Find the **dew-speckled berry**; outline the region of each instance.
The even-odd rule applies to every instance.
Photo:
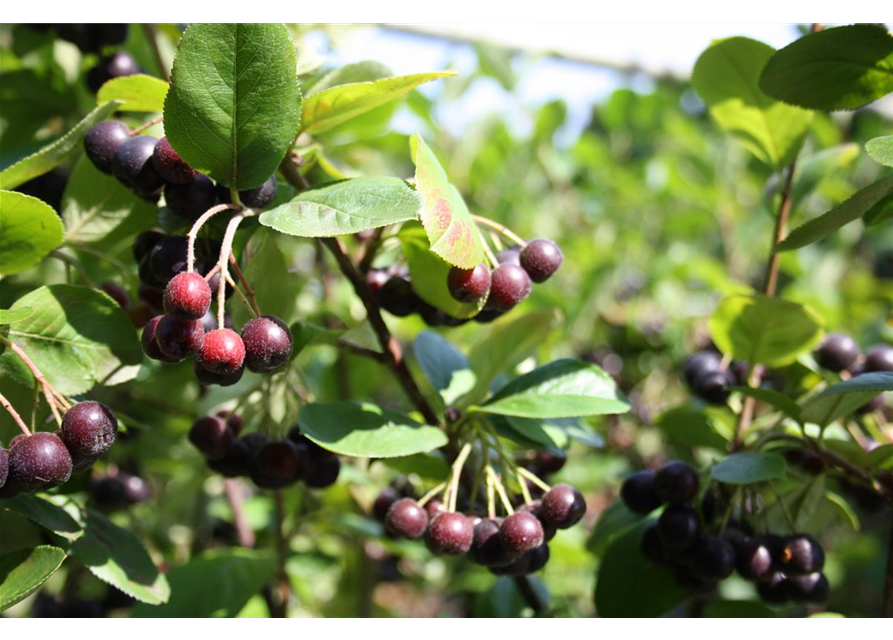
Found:
[[[245,361],[249,370],[258,373],[270,372],[280,368],[286,364],[291,356],[293,343],[291,331],[284,321],[275,316],[267,315],[251,319],[242,329],[241,336],[245,350]]]
[[[245,345],[238,333],[230,329],[223,328],[214,330],[205,334],[203,346],[197,356],[203,368],[212,373],[225,374],[231,374],[237,372],[243,365],[245,361]]]
[[[94,401],[85,401],[75,405],[65,413],[62,420],[61,437],[70,452],[75,453],[81,457],[99,456],[107,452],[115,441],[118,431],[118,422],[112,411],[104,404]]]

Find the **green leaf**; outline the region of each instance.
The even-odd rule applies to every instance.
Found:
[[[778,615],[775,610],[759,602],[740,600],[715,600],[708,603],[704,612],[704,617],[709,618],[777,618]]]
[[[0,555],[0,611],[4,611],[22,600],[35,591],[60,567],[66,556],[64,550],[53,546],[44,545],[33,548],[17,550],[13,552]]]
[[[25,351],[50,382],[64,394],[75,395],[85,393],[126,365],[139,365],[143,360],[142,350],[134,328],[125,312],[106,293],[84,287],[59,284],[41,287],[23,296],[12,306],[12,310],[26,308],[33,311],[26,318],[11,323],[8,337]],[[0,357],[0,364],[21,383],[31,386],[31,375],[11,351],[7,350]],[[117,383],[124,381],[116,376]]]
[[[725,451],[729,444],[729,440],[717,431],[710,417],[702,410],[696,407],[683,405],[669,410],[662,414],[656,421],[656,425],[673,442],[684,446],[705,447]]]
[[[765,65],[760,78],[760,87],[768,94],[785,102],[816,110],[829,110],[856,109],[893,92],[893,38],[882,25],[859,24],[820,31],[801,38],[774,54]]]
[[[596,365],[573,359],[561,359],[545,365],[517,378],[505,386],[477,410],[502,415],[535,418],[558,418],[623,413],[629,410],[629,403],[617,388],[613,378]]]
[[[136,74],[128,76],[116,78],[104,83],[97,94],[97,101],[100,105],[115,100],[120,101],[120,110],[134,112],[162,112],[169,87],[168,83],[155,77],[143,74]]]
[[[763,388],[741,387],[732,387],[731,391],[739,393],[743,395],[752,397],[781,411],[795,420],[800,421],[800,407],[795,401],[779,392]]]
[[[0,274],[13,274],[29,269],[38,263],[51,251],[61,244],[64,230],[57,214],[50,206],[37,198],[16,192],[8,191],[0,191]]]
[[[676,584],[672,569],[654,564],[645,558],[639,550],[640,537],[648,523],[643,523],[615,538],[605,551],[603,560],[598,570],[595,594],[595,603],[598,616],[606,618],[621,617],[640,618],[661,616],[668,613],[689,599],[692,593]]]
[[[400,99],[416,87],[432,80],[455,76],[456,72],[446,71],[414,74],[334,86],[308,95],[304,104],[302,131],[311,134],[319,134],[335,127],[347,121],[392,101]]]
[[[340,329],[331,329],[305,321],[298,321],[290,326],[293,338],[293,357],[299,353],[309,345],[319,343],[335,345],[345,331]]]
[[[602,557],[609,544],[619,536],[636,526],[641,522],[644,516],[630,511],[622,500],[615,500],[602,513],[599,517],[586,544],[587,549],[598,558]]]
[[[816,424],[823,427],[840,418],[849,415],[881,393],[887,391],[893,391],[893,373],[885,372],[874,372],[860,375],[843,382],[836,383],[808,401],[801,410],[802,421]]]
[[[826,492],[825,497],[826,501],[834,508],[842,521],[849,526],[853,531],[858,532],[861,528],[861,524],[858,515],[850,504],[841,496],[832,492]]]
[[[23,320],[32,314],[33,310],[29,308],[20,308],[15,310],[4,309],[0,309],[0,325],[7,325]]]
[[[506,416],[503,421],[495,420],[495,416],[491,416],[491,421],[497,425],[500,435],[511,439],[523,447],[542,449],[564,449],[570,446],[571,438],[594,448],[603,446],[604,442],[600,435],[581,424],[578,418],[526,418],[514,416]]]
[[[153,219],[157,211],[156,206],[138,197],[113,177],[98,171],[87,157],[82,157],[75,166],[66,187],[62,203],[62,216],[65,223],[65,237],[67,242],[87,244],[103,241],[143,229],[148,221]]]
[[[450,183],[445,171],[431,150],[419,135],[415,134],[410,141],[412,157],[416,167],[415,178],[417,191],[422,197],[421,221],[428,236],[431,250],[450,264],[469,269],[478,265],[483,259],[483,247],[479,232],[459,191]]]
[[[742,37],[734,37],[715,42],[701,54],[694,67],[692,81],[694,88],[707,105],[712,116],[721,129],[736,136],[748,150],[764,163],[779,169],[791,163],[799,150],[808,130],[812,113],[778,102],[763,93],[759,86],[760,71],[776,50],[762,42]]]
[[[772,368],[790,364],[802,353],[809,352],[822,338],[822,321],[814,312],[800,304],[760,295],[733,295],[722,300],[709,320],[711,336],[721,352],[735,359],[755,364],[759,363]]]
[[[798,158],[797,168],[794,177],[792,193],[792,200],[795,206],[804,201],[826,178],[833,177],[859,157],[861,148],[855,143],[846,143],[837,146],[820,150],[807,156]],[[770,204],[767,208],[774,211],[775,206]]]
[[[82,525],[63,509],[49,501],[32,495],[19,495],[12,499],[0,501],[0,509],[10,510],[27,518],[42,527],[67,539],[75,539],[82,534]]]
[[[358,402],[335,402],[331,403],[310,403],[301,409],[298,419],[303,434],[324,448],[343,455],[376,458],[396,457],[431,451],[447,444],[448,440],[443,431],[433,426],[423,425],[404,415],[370,403]]]
[[[453,400],[470,390],[476,380],[470,370],[470,364],[465,356],[455,346],[435,332],[429,331],[422,331],[413,342],[413,352],[419,365],[434,389],[440,393],[447,405]]]
[[[872,139],[866,143],[865,148],[869,156],[878,163],[889,167],[893,167],[893,136],[885,136]]]
[[[190,24],[180,41],[173,67],[171,86],[164,104],[165,131],[171,145],[188,164],[226,186],[240,190],[258,187],[274,173],[297,134],[301,116],[301,97],[296,74],[296,52],[288,30],[284,25],[248,23],[222,24]]]
[[[420,198],[403,180],[391,177],[363,177],[332,183],[303,191],[289,202],[263,213],[260,217],[260,223],[286,234],[303,237],[330,237],[355,233],[417,218],[420,205]]]
[[[869,462],[873,467],[883,467],[887,461],[893,459],[893,444],[885,444],[872,449],[867,455]]]
[[[0,172],[0,189],[11,190],[33,178],[48,172],[66,160],[72,152],[79,148],[88,130],[97,123],[105,119],[120,107],[120,101],[113,101],[97,107],[67,133],[57,140]]]
[[[823,239],[845,225],[869,213],[873,207],[893,193],[893,176],[887,176],[862,189],[846,200],[820,216],[815,218],[791,231],[787,238],[776,247],[777,252],[787,251],[803,247]],[[866,222],[870,225],[873,221],[866,217]]]
[[[309,103],[309,98],[313,95],[336,86],[374,81],[390,76],[392,72],[386,65],[376,61],[361,61],[359,62],[346,64],[330,71],[324,75],[305,92],[305,100]]]
[[[447,284],[448,273],[453,266],[430,250],[429,240],[423,227],[415,222],[404,224],[398,235],[410,272],[412,289],[426,302],[442,310],[453,318],[468,318],[478,314],[486,302],[484,298],[475,303],[462,303],[454,299],[450,293]]]
[[[819,474],[811,479],[793,501],[788,499],[788,509],[792,514],[797,531],[811,530],[813,521],[819,509],[825,502],[825,474]]]
[[[403,475],[415,474],[422,478],[438,482],[446,480],[450,472],[450,466],[439,452],[421,453],[408,456],[381,459],[383,463]]]
[[[749,484],[785,478],[786,467],[785,460],[780,454],[771,452],[741,452],[732,454],[712,467],[712,476],[716,481],[727,484]]]
[[[301,280],[289,273],[286,258],[276,241],[275,234],[265,229],[260,229],[252,239],[253,248],[250,260],[243,271],[247,279],[251,284],[258,304],[263,313],[277,316],[288,323],[295,314],[296,301],[301,288]],[[233,320],[236,326],[242,326],[253,317],[245,305],[237,304],[233,309]]]
[[[251,597],[260,591],[271,577],[275,569],[275,558],[272,552],[233,548],[208,551],[193,558],[186,564],[172,569],[168,576],[171,587],[172,597],[167,603],[157,607],[138,605],[133,611],[132,618],[234,617],[239,613]]]

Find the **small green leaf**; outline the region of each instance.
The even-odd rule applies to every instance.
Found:
[[[381,459],[383,463],[403,475],[415,474],[422,478],[438,482],[446,480],[450,472],[450,466],[439,452],[421,453],[408,456]]]
[[[819,31],[801,38],[774,54],[765,65],[760,76],[760,87],[768,94],[785,102],[816,110],[829,110],[856,109],[876,100],[893,91],[893,38],[882,25],[858,24]]]
[[[363,177],[336,182],[303,191],[289,202],[263,213],[260,217],[260,223],[286,234],[303,237],[330,237],[355,233],[417,218],[420,205],[420,198],[403,180],[391,177]]]
[[[712,116],[721,129],[735,135],[750,152],[769,166],[779,169],[791,163],[802,145],[812,117],[810,112],[778,102],[763,93],[759,86],[760,71],[776,50],[762,42],[742,37],[734,37],[715,42],[701,54],[694,67],[692,81],[694,88],[707,105]]]
[[[429,331],[422,331],[413,342],[413,352],[422,370],[436,391],[441,392],[450,388],[457,372],[468,370],[470,365],[466,357],[450,342],[435,332]]]
[[[447,444],[448,440],[443,431],[433,426],[423,425],[404,415],[370,403],[352,402],[335,402],[331,403],[310,403],[301,409],[298,419],[303,434],[324,448],[343,455],[376,458],[396,457],[431,451]]]
[[[309,98],[315,94],[337,86],[375,81],[390,76],[392,72],[386,65],[376,61],[360,61],[360,62],[345,64],[326,73],[305,92],[305,99],[309,104]]]
[[[97,123],[105,119],[120,107],[120,101],[113,101],[97,107],[92,111],[72,129],[59,139],[0,172],[0,189],[11,190],[33,178],[48,172],[66,160],[72,152],[79,148],[88,130]]]
[[[860,375],[843,382],[836,383],[808,401],[806,405],[802,408],[801,415],[803,421],[816,424],[823,427],[840,418],[849,415],[859,408],[867,403],[880,393],[887,391],[893,391],[893,373],[885,372],[873,372]]]
[[[878,163],[889,167],[893,167],[893,136],[885,136],[872,139],[866,143],[865,148],[869,156]]]
[[[50,206],[37,198],[16,192],[8,191],[0,191],[0,274],[11,274],[20,272],[32,267],[38,263],[51,251],[61,244],[64,230],[57,214]]]
[[[502,415],[533,418],[559,418],[624,413],[629,410],[629,403],[617,388],[613,378],[596,365],[573,359],[562,359],[542,366],[510,382],[477,410]]]
[[[772,368],[792,363],[801,353],[809,352],[822,338],[822,323],[820,318],[808,308],[796,303],[760,295],[733,295],[722,300],[709,320],[711,336],[721,352],[735,359],[755,364],[759,363]]]
[[[867,455],[869,463],[874,467],[884,467],[888,461],[893,460],[893,444],[885,444],[872,449]]]
[[[599,517],[586,544],[587,549],[598,558],[602,557],[609,544],[619,536],[636,526],[642,521],[643,516],[630,511],[622,500],[614,500]]]
[[[780,454],[771,452],[742,452],[732,454],[712,467],[712,476],[716,481],[727,484],[750,484],[785,478],[786,467],[785,460]]]
[[[293,357],[299,353],[310,344],[322,343],[335,345],[344,332],[344,330],[336,329],[331,329],[305,321],[298,321],[290,326],[293,338]]]
[[[44,545],[28,549],[23,549],[0,555],[0,611],[4,611],[22,600],[35,591],[59,568],[66,557],[64,550],[53,546]]]
[[[226,186],[241,190],[259,186],[272,175],[297,135],[301,114],[301,97],[296,75],[296,53],[288,28],[281,24],[239,23],[191,24],[181,38],[173,66],[171,86],[164,104],[165,131],[171,145],[187,163]]]
[[[853,531],[858,532],[861,528],[861,523],[857,514],[851,505],[841,496],[832,492],[826,492],[825,497],[826,501],[833,507],[843,522],[848,525]]]
[[[414,88],[428,81],[455,76],[455,72],[448,71],[415,74],[379,79],[368,82],[358,82],[350,84],[342,84],[319,91],[314,90],[305,100],[302,127],[303,131],[312,134],[319,134],[387,103],[401,98]]]
[[[483,261],[483,247],[479,232],[461,195],[455,187],[450,183],[446,173],[431,150],[419,135],[415,134],[410,141],[412,157],[416,167],[415,177],[417,190],[422,198],[421,221],[428,236],[431,250],[452,265],[468,269],[473,268]]]
[[[10,510],[23,516],[42,527],[67,539],[75,539],[82,534],[82,525],[63,509],[48,501],[33,495],[20,495],[11,499],[0,501],[0,509]]]
[[[784,241],[777,245],[776,250],[781,252],[800,248],[824,239],[845,225],[869,213],[873,207],[893,193],[893,176],[888,176],[877,181],[855,193],[854,195],[817,218],[813,219],[791,231]],[[866,223],[871,224],[872,220],[866,218]]]
[[[97,94],[97,103],[101,105],[114,100],[121,101],[120,110],[134,112],[161,112],[164,107],[164,102],[169,88],[169,84],[160,79],[144,74],[137,74],[113,79],[103,84]]]

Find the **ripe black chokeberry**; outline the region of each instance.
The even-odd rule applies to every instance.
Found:
[[[521,267],[520,258],[521,249],[520,245],[513,245],[500,252],[496,257],[498,264],[513,264]]]
[[[504,519],[500,527],[500,538],[504,547],[512,554],[522,554],[540,546],[544,541],[544,533],[542,525],[537,517],[531,513],[518,511]]]
[[[442,512],[433,518],[429,524],[426,535],[426,542],[430,550],[435,554],[462,555],[468,552],[473,541],[474,522],[463,514],[455,512]]]
[[[244,325],[241,335],[245,351],[245,362],[249,370],[258,373],[264,373],[274,371],[287,364],[292,352],[293,343],[291,331],[284,321],[273,315],[255,317]]]
[[[678,460],[674,460],[667,463],[654,474],[654,491],[660,502],[671,503],[687,502],[694,498],[697,493],[699,485],[698,475],[691,466],[684,462]]]
[[[243,205],[250,208],[264,208],[275,200],[277,189],[277,178],[273,175],[258,187],[251,189],[239,191],[239,198]]]
[[[535,451],[532,463],[533,467],[543,474],[550,474],[557,473],[565,466],[567,459],[566,453],[559,449],[552,449],[548,450],[539,450]]]
[[[212,292],[204,277],[194,272],[182,272],[173,277],[167,285],[164,291],[163,304],[165,312],[185,319],[201,319],[209,310],[212,297]]]
[[[152,275],[157,283],[164,286],[176,275],[187,270],[188,239],[184,236],[166,236],[157,242],[148,255],[149,265]],[[195,247],[197,263],[203,254],[198,243]]]
[[[471,269],[461,269],[453,266],[448,273],[447,284],[450,295],[459,302],[472,303],[486,296],[490,290],[491,280],[490,272],[486,265],[480,264]]]
[[[403,498],[394,502],[389,508],[385,517],[384,523],[388,533],[394,536],[401,536],[411,539],[417,539],[423,537],[428,525],[428,516],[424,509],[414,500],[410,498]]]
[[[245,361],[245,346],[239,334],[230,329],[223,328],[214,330],[205,334],[203,346],[196,357],[204,369],[210,372],[220,374],[233,374],[241,369]]]
[[[149,320],[143,329],[141,341],[143,351],[149,358],[160,361],[169,363],[176,362],[176,359],[170,358],[163,353],[158,345],[157,338],[157,326],[165,316],[160,315],[154,317]]]
[[[821,367],[834,372],[839,372],[847,369],[855,363],[860,354],[858,345],[850,336],[840,333],[833,333],[827,335],[818,349],[814,353],[815,359]]]
[[[697,376],[691,385],[693,393],[709,404],[718,405],[724,405],[728,399],[730,394],[729,387],[734,386],[736,383],[730,371],[707,371]]]
[[[165,188],[165,201],[167,205],[175,214],[191,221],[195,221],[216,203],[216,194],[215,187],[209,177],[199,173],[189,182],[184,184],[168,184]]]
[[[817,572],[799,576],[786,575],[785,588],[788,598],[795,602],[814,604],[824,604],[828,599],[830,590],[828,582],[823,573]]]
[[[209,460],[208,465],[211,469],[219,473],[225,477],[237,477],[249,475],[250,471],[251,452],[249,446],[244,440],[238,439],[233,439],[230,444],[224,456],[217,460]]]
[[[694,380],[702,374],[708,372],[716,372],[721,370],[722,358],[716,351],[705,350],[696,353],[687,359],[683,367],[683,374],[690,387],[694,384]]]
[[[748,580],[757,581],[766,579],[773,571],[773,559],[772,554],[765,540],[758,537],[745,539],[736,544],[736,564],[739,575]]]
[[[757,590],[760,597],[765,603],[780,605],[789,602],[789,595],[787,589],[787,580],[784,573],[779,572],[775,572],[767,579],[757,583]]]
[[[554,486],[543,496],[539,513],[546,524],[550,524],[560,529],[567,529],[580,521],[586,512],[586,503],[579,491],[575,488],[566,484],[559,484]]]
[[[84,457],[95,457],[103,454],[114,444],[118,430],[118,422],[111,410],[104,404],[94,401],[85,401],[75,405],[64,414],[62,421],[61,438],[71,453]]]
[[[195,421],[188,435],[189,441],[207,458],[211,460],[220,460],[226,455],[235,436],[224,420],[216,416],[205,416]]]
[[[807,534],[795,534],[787,538],[780,557],[780,567],[788,576],[795,575],[803,575],[821,571],[824,565],[825,554],[823,549],[816,539]]]
[[[550,240],[539,238],[529,242],[520,252],[520,265],[527,273],[533,282],[541,283],[549,279],[559,268],[563,261],[563,256],[557,245]]]
[[[669,560],[665,556],[658,531],[656,523],[651,523],[645,529],[640,540],[640,550],[643,555],[654,564],[661,565],[669,564]]]
[[[103,84],[109,80],[135,74],[140,73],[140,68],[134,57],[124,51],[120,51],[111,56],[101,58],[97,64],[89,70],[86,76],[87,87],[96,94]]]
[[[183,161],[179,154],[174,150],[166,137],[161,137],[155,147],[153,157],[153,163],[155,168],[165,181],[171,184],[186,184],[192,182],[197,174],[195,170]]]
[[[686,505],[669,505],[658,519],[658,531],[665,551],[676,554],[689,550],[699,539],[701,530],[697,514],[694,509]]]
[[[149,483],[142,478],[138,476],[119,472],[119,476],[124,484],[125,492],[125,498],[129,504],[137,504],[148,501],[152,496],[152,489]]]
[[[162,354],[171,361],[178,362],[193,354],[199,353],[203,346],[205,336],[204,329],[200,321],[180,318],[169,314],[163,316],[155,327],[156,342]]]
[[[525,299],[529,295],[531,288],[531,280],[527,273],[522,267],[513,264],[505,263],[495,268],[491,275],[491,283],[490,294],[487,300],[487,307],[501,311],[508,311]]]
[[[734,548],[728,541],[720,537],[712,535],[706,535],[699,540],[694,549],[692,556],[691,569],[693,574],[697,577],[707,581],[720,581],[731,575],[735,568],[736,556]]]
[[[405,317],[413,313],[417,308],[420,300],[413,289],[409,279],[401,276],[393,276],[382,286],[378,293],[378,299],[381,307],[393,315],[400,317]]]
[[[149,195],[160,189],[164,185],[164,180],[155,169],[151,159],[157,139],[151,136],[143,135],[130,137],[118,146],[111,161],[112,172],[121,182],[141,195]]]
[[[9,466],[8,452],[0,445],[0,489],[4,486],[7,478]]]
[[[121,145],[130,139],[130,127],[118,120],[105,120],[93,126],[85,136],[84,145],[86,154],[94,166],[101,171],[108,174],[112,174],[112,163],[116,152]]]
[[[864,368],[864,372],[893,372],[893,347],[885,344],[877,344],[868,349],[865,355]]]
[[[374,518],[383,523],[391,505],[400,499],[400,494],[392,487],[385,487],[376,498],[373,504],[372,511]]]
[[[297,481],[298,477],[302,472],[303,461],[297,447],[290,440],[275,440],[262,445],[258,448],[252,459],[250,475],[255,484],[262,488],[281,488]]]
[[[550,550],[547,544],[544,543],[538,547],[529,551],[524,555],[527,561],[526,574],[534,573],[542,569],[548,563],[550,556]]]
[[[303,476],[303,480],[308,487],[319,489],[330,486],[336,482],[340,473],[341,463],[338,457],[334,455],[310,458],[307,463]]]
[[[497,519],[482,518],[474,527],[472,547],[469,552],[472,561],[483,566],[492,567],[509,565],[516,557],[506,549],[502,542],[500,535],[500,523]]]
[[[20,439],[11,444],[8,454],[9,458],[9,468],[6,487],[22,492],[30,492],[52,488],[67,482],[72,472],[72,461],[70,453],[61,439],[54,434],[46,432],[38,432]]]
[[[635,513],[645,515],[657,509],[662,503],[655,491],[654,481],[655,473],[650,470],[640,470],[628,476],[621,488],[620,496],[627,508]]]

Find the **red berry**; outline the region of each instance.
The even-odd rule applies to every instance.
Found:
[[[171,279],[164,291],[163,305],[166,313],[187,319],[201,319],[209,310],[212,297],[211,290],[204,277],[194,272],[184,272],[178,274]]]
[[[11,445],[9,452],[7,488],[11,487],[19,491],[30,492],[52,488],[67,482],[72,472],[72,463],[71,456],[62,440],[54,434],[46,432],[39,432],[25,437]]]
[[[159,315],[150,319],[143,329],[141,341],[144,353],[150,358],[156,360],[169,363],[176,362],[174,358],[169,358],[160,350],[157,340],[157,326],[165,316]]]
[[[182,361],[189,355],[200,352],[203,346],[205,335],[201,321],[184,319],[168,314],[163,316],[155,327],[156,341],[161,353],[171,361],[176,362]]]
[[[472,269],[461,269],[457,267],[452,267],[449,272],[447,280],[448,289],[452,297],[462,303],[472,303],[486,296],[490,290],[491,282],[490,270],[483,264],[479,264]]]
[[[527,273],[522,267],[509,263],[505,263],[500,265],[492,272],[490,294],[487,301],[487,307],[499,311],[508,311],[522,301],[529,295],[531,287],[531,280]]]
[[[385,526],[390,535],[401,536],[411,539],[417,539],[423,536],[428,526],[428,516],[424,509],[414,500],[410,498],[403,498],[394,502],[389,508],[385,518]]]
[[[271,372],[287,364],[292,352],[292,336],[290,330],[283,320],[275,316],[260,316],[249,321],[242,329],[241,337],[244,344],[246,366],[252,371],[258,373]]]
[[[224,328],[211,331],[205,335],[203,345],[197,357],[202,367],[209,372],[220,374],[234,374],[242,367],[245,360],[245,346],[240,336],[233,330]]]
[[[539,238],[531,241],[520,251],[520,264],[534,282],[539,283],[543,282],[553,275],[559,268],[563,261],[563,256],[559,248],[549,240]]]
[[[167,182],[174,184],[185,184],[190,182],[195,178],[196,174],[195,170],[185,163],[179,155],[172,147],[166,137],[162,137],[156,145],[153,154],[152,160],[156,170]]]
[[[87,401],[76,404],[64,414],[62,421],[61,438],[71,453],[76,454],[80,457],[96,457],[105,453],[115,441],[118,430],[118,422],[111,410],[104,404],[94,401]]]
[[[129,305],[129,297],[127,291],[120,285],[110,281],[108,281],[101,284],[99,288],[107,294],[123,309],[127,309]]]

